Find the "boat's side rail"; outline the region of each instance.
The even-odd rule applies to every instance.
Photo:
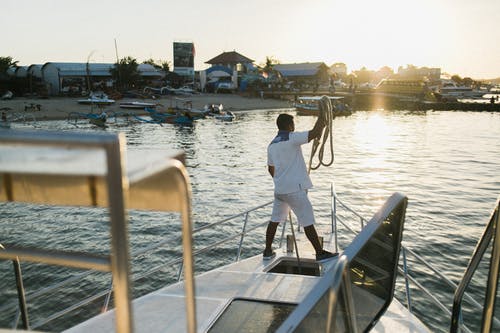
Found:
[[[219,220],[211,223],[207,223],[200,227],[196,228],[192,231],[193,236],[207,232],[232,222],[233,224],[241,224],[240,231],[231,228],[237,232],[230,234],[225,234],[225,237],[214,242],[211,242],[193,250],[193,257],[205,254],[214,249],[229,242],[238,240],[238,244],[235,248],[235,257],[227,262],[240,261],[246,235],[255,234],[254,231],[267,225],[268,221],[267,217],[262,221],[251,218],[253,214],[267,215],[269,207],[272,203],[271,201]],[[113,289],[113,282],[109,280],[109,287],[100,290],[79,301],[78,303],[54,313],[50,317],[39,319],[29,324],[32,329],[38,328],[73,311],[90,304],[100,299],[104,298],[104,303],[101,308],[103,312],[108,309]],[[26,293],[26,297],[32,305],[39,298],[46,297],[57,292],[62,289],[83,280],[87,277],[97,273],[92,270],[77,273],[66,279],[50,286]],[[183,267],[184,269],[182,254],[155,266],[150,267],[145,271],[132,274],[131,279],[132,283],[145,279],[153,275],[166,268],[178,266],[177,272],[174,279],[178,281],[182,278]],[[140,260],[141,258],[153,255],[157,251],[168,245],[181,243],[182,237],[175,238],[177,239],[166,238],[159,241],[144,248],[132,252],[130,257],[134,260]],[[0,306],[0,311],[6,311],[20,306],[14,299]],[[19,319],[19,312],[18,310],[13,321],[13,328],[17,327]],[[279,241],[281,245],[284,237],[284,231],[287,223],[283,223],[283,230]]]
[[[131,326],[129,287],[129,255],[127,239],[127,229],[125,225],[123,183],[122,149],[125,145],[124,136],[120,135],[99,134],[86,136],[69,132],[61,133],[42,131],[8,131],[0,133],[0,142],[9,147],[16,146],[55,147],[64,148],[69,145],[74,147],[105,151],[107,172],[106,183],[109,195],[111,241],[112,247],[111,256],[102,256],[59,250],[50,250],[39,248],[29,248],[12,245],[0,250],[0,259],[15,260],[23,260],[49,264],[107,271],[112,271],[114,278],[115,299],[117,304],[117,318],[123,321],[117,325],[126,333]],[[25,187],[25,179],[31,176],[9,170],[8,159],[5,170],[0,171],[2,179],[2,185],[0,193],[0,200],[13,201],[17,199],[17,190]],[[29,323],[25,321],[24,327],[29,330]],[[27,315],[23,313],[23,318],[27,319]]]
[[[459,330],[462,313],[462,303],[465,291],[485,254],[490,244],[492,248],[484,304],[481,323],[482,323],[481,332],[492,332],[495,325],[498,330],[500,325],[494,316],[495,312],[495,305],[499,278],[500,262],[500,198],[499,198],[484,232],[476,247],[460,283],[456,289],[453,305],[450,332],[454,333]]]
[[[23,261],[87,269],[112,273],[112,287],[116,312],[116,331],[129,332],[133,330],[133,317],[131,307],[130,264],[126,207],[155,209],[180,213],[182,222],[182,247],[185,272],[186,309],[189,331],[194,333],[196,325],[194,297],[194,275],[192,261],[191,191],[187,174],[183,164],[172,156],[168,159],[164,154],[156,161],[139,158],[133,159],[133,167],[126,166],[126,143],[123,133],[108,134],[44,131],[11,131],[0,131],[0,148],[4,157],[0,160],[0,201],[11,201],[63,205],[103,206],[109,209],[111,251],[109,255],[99,255],[87,252],[49,249],[38,247],[29,248],[6,244],[0,250],[0,259],[14,261],[18,287],[22,281],[20,274],[20,265],[17,261]],[[24,329],[31,329],[25,307],[21,304]],[[24,302],[24,290],[21,283],[18,294],[20,303]],[[48,319],[57,318],[64,310]],[[81,302],[69,308],[74,309],[80,306]],[[13,326],[17,329],[17,318]]]

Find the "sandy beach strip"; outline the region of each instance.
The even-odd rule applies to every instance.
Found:
[[[121,112],[134,113],[138,115],[147,113],[143,110],[139,109],[126,109],[120,108],[120,103],[136,101],[159,104],[156,109],[160,111],[165,110],[170,106],[181,106],[184,101],[191,101],[194,109],[203,109],[205,105],[216,104],[222,104],[225,110],[234,112],[250,110],[292,109],[293,107],[290,101],[274,99],[263,99],[251,97],[246,97],[236,94],[205,94],[195,94],[187,96],[162,96],[156,99],[134,99],[126,98],[118,100],[113,104],[103,107],[108,112]],[[62,120],[68,118],[69,113],[74,112],[90,113],[92,108],[90,105],[79,104],[77,101],[85,98],[71,97],[53,97],[46,99],[42,99],[20,97],[9,100],[0,100],[0,110],[7,113],[7,118],[16,118],[15,115],[31,113],[38,120]],[[100,111],[97,107],[93,106],[94,112]],[[39,104],[40,112],[36,109]]]

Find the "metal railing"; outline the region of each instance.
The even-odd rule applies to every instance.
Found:
[[[398,270],[404,279],[405,287],[406,305],[410,312],[414,311],[412,302],[410,285],[414,286],[428,297],[447,317],[451,317],[452,312],[423,285],[411,273],[408,269],[408,254],[412,256],[419,264],[429,269],[447,285],[451,288],[457,289],[458,285],[445,276],[442,272],[435,268],[425,259],[409,248],[402,246],[402,262]],[[267,225],[268,220],[250,226],[250,215],[271,205],[272,201],[208,224],[192,230],[193,235],[209,230],[233,220],[241,219],[242,223],[241,231],[193,251],[193,257],[205,253],[222,244],[239,239],[234,260],[239,262],[244,244],[245,236],[257,229]],[[339,199],[332,186],[331,191],[331,220],[329,224],[334,235],[336,252],[338,249],[338,222],[351,233],[355,236],[359,231],[352,225],[359,225],[360,230],[367,224],[366,219]],[[110,287],[105,290],[100,291],[84,299],[72,306],[32,324],[30,328],[35,329],[94,301],[104,297],[103,311],[107,311],[112,290],[112,281]],[[54,285],[26,294],[26,299],[31,301],[55,291],[83,278],[93,272],[87,271],[73,276]],[[151,268],[146,272],[134,275],[131,280],[136,281],[147,277],[166,267],[180,265],[175,280],[181,280],[183,267],[182,256]],[[149,255],[171,241],[171,239],[165,239],[148,247],[132,253],[132,257],[136,258],[142,256]],[[483,306],[468,294],[464,292],[463,296],[476,310],[481,310]],[[19,304],[13,301],[0,307],[0,313],[16,306],[19,310]],[[356,221],[349,224],[339,212],[339,208],[352,215],[351,221]],[[283,223],[281,236],[279,240],[279,247],[282,247],[283,240],[285,235],[286,223]],[[14,323],[13,328],[17,327],[20,314],[18,309]],[[458,321],[461,328],[467,332],[471,332],[462,322]],[[495,324],[500,322],[494,318]]]
[[[491,332],[493,328],[493,323],[500,327],[499,323],[494,316],[495,308],[495,302],[497,291],[499,275],[500,261],[500,199],[498,199],[496,205],[485,230],[475,249],[472,257],[465,271],[462,279],[455,293],[453,307],[450,332],[458,332],[460,320],[462,317],[462,301],[465,294],[465,291],[485,254],[492,241],[492,249],[490,261],[488,279],[486,288],[484,305],[482,313],[481,332]]]
[[[127,228],[124,224],[125,218],[123,191],[124,183],[122,161],[122,150],[125,145],[125,137],[121,134],[116,135],[100,134],[84,136],[80,134],[42,131],[9,131],[0,133],[0,140],[3,144],[16,145],[55,147],[66,147],[70,145],[81,148],[105,151],[107,172],[106,183],[108,191],[111,237],[111,256],[99,256],[88,253],[84,254],[58,250],[49,250],[38,248],[24,248],[13,246],[7,246],[0,251],[0,259],[5,259],[36,262],[41,263],[113,272],[115,295],[117,306],[117,327],[124,332],[130,331],[132,324],[131,308],[129,293],[129,255],[127,239]],[[4,187],[7,201],[14,201],[14,186],[11,173],[6,172],[3,176],[5,180]]]
[[[233,262],[239,261],[241,258],[242,249],[244,245],[245,236],[252,233],[256,229],[261,228],[267,225],[268,221],[261,222],[257,224],[249,226],[250,220],[250,215],[271,205],[272,201],[225,218],[212,223],[207,224],[192,231],[193,236],[207,230],[211,230],[226,223],[236,220],[241,219],[242,223],[241,231],[209,244],[193,251],[193,257],[199,256],[212,250],[216,247],[234,240],[238,240],[238,244]],[[71,306],[55,313],[48,317],[30,324],[30,328],[35,329],[47,324],[52,321],[104,297],[105,299],[102,307],[102,311],[107,311],[113,289],[113,284],[111,280],[108,288],[91,295]],[[49,295],[72,283],[80,281],[91,274],[95,274],[95,271],[85,271],[72,276],[53,285],[26,294],[26,299],[32,302],[38,298]],[[144,279],[165,268],[179,265],[176,277],[177,282],[181,280],[184,266],[182,255],[154,267],[149,268],[146,272],[140,273],[132,276],[132,282]],[[178,239],[165,239],[160,241],[145,248],[131,253],[131,257],[137,259],[143,256],[150,255],[165,245],[176,241],[181,242],[180,236]],[[0,306],[0,313],[18,306],[15,301],[12,301]],[[13,323],[12,328],[16,328],[19,322],[19,314],[16,313]],[[284,233],[287,223],[283,223],[283,231],[279,240],[280,246],[283,243]]]
[[[21,152],[17,154],[10,152],[9,158],[4,159],[0,169],[1,184],[0,201],[21,201],[33,203],[42,203],[98,206],[97,191],[95,177],[103,177],[102,186],[98,188],[105,193],[104,205],[109,209],[111,251],[109,255],[101,255],[63,250],[20,247],[16,245],[1,246],[0,259],[13,260],[17,280],[19,301],[21,304],[25,294],[23,286],[19,261],[25,261],[107,272],[111,271],[116,313],[116,330],[120,332],[131,332],[133,328],[133,319],[131,305],[130,268],[129,264],[128,221],[126,211],[126,195],[140,197],[144,193],[129,191],[129,179],[124,165],[126,144],[124,134],[88,134],[64,132],[38,131],[0,131],[0,143],[8,148],[15,148]],[[182,236],[183,258],[186,269],[185,291],[186,295],[186,308],[189,332],[195,332],[196,326],[194,292],[194,276],[191,251],[191,190],[185,169],[181,162],[173,159],[160,165],[162,173],[168,180],[173,193],[169,197],[171,203],[164,208],[180,213],[182,222]],[[48,156],[41,158],[52,167],[68,160],[69,148],[103,153],[103,171],[93,167],[85,172],[68,173],[69,170],[47,171],[18,168],[21,163],[29,164],[22,156],[38,153],[33,147],[61,148],[50,165]],[[68,189],[66,182],[69,174],[74,181],[86,184],[79,189],[83,197],[75,196],[74,201],[66,201],[67,193],[63,191],[56,191],[61,188]],[[83,302],[79,303],[51,316],[42,322],[47,322],[67,312],[80,307]],[[142,173],[143,178],[158,176],[159,170],[152,169]],[[23,327],[30,327],[27,314],[22,311]],[[53,183],[51,187],[44,183],[49,174]],[[17,328],[18,315],[16,315],[13,328]],[[43,187],[42,195],[35,190]],[[138,184],[138,188],[147,186],[143,183]],[[145,203],[138,201],[139,206]],[[46,192],[53,195],[47,197]],[[132,177],[139,177],[132,173]]]

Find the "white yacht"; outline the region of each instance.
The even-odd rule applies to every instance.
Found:
[[[256,228],[247,226],[249,212],[262,208],[257,207],[236,216],[245,216],[241,231],[231,238],[241,239],[235,262],[195,276],[193,260],[203,249],[193,250],[192,240],[194,232],[191,217],[191,194],[189,177],[183,164],[183,154],[178,152],[125,151],[126,143],[123,134],[0,130],[0,200],[57,205],[104,207],[109,209],[111,244],[109,256],[42,248],[26,248],[11,244],[0,249],[0,259],[13,261],[16,268],[19,316],[13,329],[37,330],[30,324],[19,262],[27,261],[92,270],[111,272],[113,277],[112,290],[103,293],[114,297],[114,308],[66,329],[66,332],[362,332],[427,332],[431,330],[411,310],[409,293],[402,301],[394,298],[395,282],[399,271],[403,272],[407,283],[413,280],[406,269],[405,252],[401,245],[407,201],[405,195],[394,193],[371,219],[366,221],[338,200],[332,187],[331,222],[328,226],[330,231],[323,239],[325,248],[339,253],[338,257],[324,263],[317,263],[312,249],[301,230],[283,225],[282,240],[287,232],[287,243],[279,249],[276,257],[267,261],[258,255],[241,260],[241,246],[246,235]],[[127,214],[128,208],[178,212],[182,223],[183,277],[177,282],[133,300],[131,296],[130,253]],[[483,332],[492,332],[495,299],[499,268],[500,248],[498,202],[496,209],[461,284],[457,287],[450,331],[467,330],[466,324],[461,321],[461,303],[463,291],[485,250],[493,239],[492,263],[483,314]],[[350,226],[338,212],[341,206],[350,211],[360,228],[348,246],[339,249],[337,225]],[[227,240],[223,239],[206,247],[213,247]],[[404,260],[401,266],[400,252]]]
[[[488,92],[483,90],[478,89],[474,89],[470,86],[459,86],[452,80],[443,82],[438,92],[444,99],[469,98],[481,98]]]

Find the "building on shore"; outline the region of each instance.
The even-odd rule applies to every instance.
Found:
[[[212,66],[206,70],[200,72],[200,83],[202,91],[209,91],[218,92],[223,90],[226,91],[235,91],[238,87],[239,78],[243,75],[254,69],[253,60],[235,51],[224,52],[204,63],[209,64]]]
[[[79,93],[83,91],[98,89],[104,89],[113,87],[114,83],[111,72],[115,65],[111,63],[75,63],[47,62],[42,67],[42,73],[43,81],[47,86],[50,95],[56,95],[70,93]],[[153,66],[149,64],[138,64],[138,71],[142,78],[152,80],[163,77],[164,73]]]
[[[307,62],[308,63],[279,64],[273,65],[273,70],[278,72],[285,81],[292,82],[295,87],[311,88],[314,90],[324,85],[329,86],[331,74],[330,73],[330,68],[323,62],[315,62],[311,63]]]
[[[235,51],[229,52],[224,52],[217,56],[205,62],[206,64],[210,64],[212,66],[223,66],[229,68],[231,72],[236,71],[240,73],[246,73],[248,69],[248,66],[253,64],[254,60],[251,59]]]
[[[21,66],[17,68],[16,73],[16,77],[21,78],[27,78],[28,76],[28,67],[30,66]]]
[[[45,94],[53,96],[67,94],[79,94],[86,91],[96,89],[110,88],[114,86],[111,70],[116,65],[112,63],[80,63],[58,62],[48,62],[44,64],[33,64],[29,66],[13,66],[7,70],[7,75],[13,78],[28,80],[29,92],[36,91],[35,86],[42,86]],[[149,64],[138,64],[138,71],[143,80],[151,81],[163,78],[165,73]]]

